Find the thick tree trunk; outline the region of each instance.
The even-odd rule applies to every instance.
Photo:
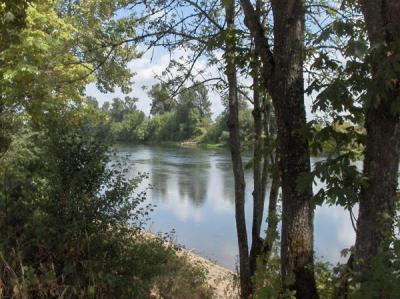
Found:
[[[274,87],[272,94],[273,101],[277,115],[278,127],[278,138],[279,160],[282,178],[282,223],[281,262],[282,282],[285,287],[295,290],[297,298],[318,298],[314,276],[313,265],[313,217],[314,209],[312,187],[311,183],[306,186],[298,187],[298,179],[303,175],[310,172],[310,155],[307,139],[298,132],[306,125],[304,101],[303,61],[304,51],[305,10],[303,0],[281,0],[272,2],[274,18],[274,56],[275,60]],[[289,278],[294,275],[294,282]]]
[[[393,227],[393,218],[395,214],[395,205],[398,173],[400,142],[400,126],[399,117],[392,114],[389,103],[384,104],[380,104],[378,108],[371,108],[367,113],[366,119],[367,141],[366,153],[364,163],[364,175],[367,179],[367,186],[362,190],[359,208],[359,212],[356,241],[356,260],[362,264],[366,265],[370,265],[370,259],[378,255],[379,251],[387,252],[389,248],[389,244]],[[396,96],[400,96],[399,91]]]
[[[228,125],[230,136],[229,142],[234,176],[235,194],[235,208],[236,226],[239,249],[240,285],[242,299],[248,299],[252,292],[251,276],[250,271],[249,256],[248,241],[246,228],[245,211],[245,185],[243,165],[241,155],[240,131],[239,122],[239,101],[237,91],[237,81],[235,57],[234,14],[234,4],[233,0],[225,1],[226,20],[227,24],[226,51],[225,55],[226,67],[226,73],[228,81],[229,95],[229,108]]]
[[[295,290],[297,298],[318,298],[314,276],[313,261],[313,216],[314,210],[312,188],[311,182],[300,190],[297,186],[299,178],[304,174],[310,172],[310,157],[307,139],[298,132],[306,125],[304,101],[303,59],[304,53],[305,8],[303,0],[271,0],[274,18],[274,52],[272,53],[259,16],[249,0],[240,0],[245,14],[245,24],[250,30],[255,43],[255,49],[263,64],[263,78],[267,89],[271,95],[277,116],[278,132],[278,147],[282,189],[282,223],[281,266],[283,287]]]
[[[317,298],[316,288],[313,269],[313,214],[314,208],[312,200],[312,190],[311,186],[303,186],[301,191],[298,187],[298,179],[304,174],[310,172],[310,167],[308,147],[307,141],[303,137],[299,135],[298,130],[303,126],[305,121],[304,108],[301,103],[296,103],[297,97],[286,94],[284,96],[287,101],[280,98],[280,102],[286,102],[285,108],[278,106],[278,144],[280,156],[279,162],[282,175],[282,228],[281,251],[281,265],[282,279],[284,286],[296,290],[297,298]],[[304,121],[294,120],[280,109],[288,109],[294,114]],[[294,283],[290,278],[294,275]]]
[[[362,274],[362,279],[367,279],[368,266],[372,258],[378,255],[380,251],[387,252],[393,227],[393,218],[395,214],[395,205],[400,153],[400,112],[393,109],[395,103],[400,97],[400,77],[398,56],[400,49],[400,1],[396,0],[360,0],[371,45],[374,49],[372,55],[372,74],[376,88],[368,90],[370,102],[366,104],[366,116],[365,127],[367,131],[367,142],[364,163],[364,175],[367,179],[367,185],[362,189],[360,202],[355,251],[355,259],[359,263]],[[389,71],[393,72],[390,79],[387,75]],[[384,90],[385,86],[389,87]]]

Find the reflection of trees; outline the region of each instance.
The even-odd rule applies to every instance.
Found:
[[[177,196],[181,199],[187,198],[194,206],[202,206],[206,199],[207,194],[208,170],[210,166],[208,162],[208,157],[206,153],[197,149],[187,148],[176,148],[154,147],[152,150],[151,183],[153,187],[152,197],[167,201],[169,196]]]
[[[168,172],[164,171],[158,167],[153,165],[151,172],[151,183],[153,190],[152,189],[153,198],[159,198],[163,200],[166,198],[168,187]],[[157,196],[154,195],[159,195]]]
[[[230,161],[218,162],[216,171],[220,172],[219,176],[222,178],[222,182],[223,186],[221,186],[223,193],[223,199],[228,201],[234,204],[234,178],[232,174],[232,168]],[[245,170],[246,192],[246,200],[251,199],[251,194],[253,187],[251,170]]]
[[[160,200],[165,201],[167,198],[169,174],[169,166],[164,164],[163,160],[167,150],[160,147],[151,147],[149,151],[150,155],[150,159],[149,163],[151,164],[151,168],[150,172],[152,191],[152,199]]]
[[[183,198],[187,197],[194,205],[199,207],[203,205],[206,199],[207,195],[208,172],[209,164],[190,164],[188,165],[183,165],[178,175],[178,184],[180,197]]]
[[[235,199],[234,194],[234,179],[232,173],[231,175],[231,170],[229,171],[224,170],[222,174],[221,174],[223,185],[223,195],[224,200],[228,200],[229,202],[234,203]]]

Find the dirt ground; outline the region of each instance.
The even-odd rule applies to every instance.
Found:
[[[184,250],[185,254],[187,254],[190,260],[191,260],[195,263],[200,263],[206,268],[208,273],[207,278],[209,286],[214,289],[215,297],[217,299],[233,299],[238,298],[237,282],[236,275],[234,272],[222,267],[207,259],[200,256],[189,250]]]

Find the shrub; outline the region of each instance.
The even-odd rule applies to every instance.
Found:
[[[175,246],[166,246],[164,240],[159,238],[144,238],[141,232],[152,208],[145,205],[146,191],[138,192],[137,187],[147,175],[141,175],[131,180],[126,178],[120,166],[109,165],[110,127],[102,114],[90,109],[82,113],[81,107],[60,112],[55,115],[48,115],[39,131],[34,132],[27,126],[14,136],[8,151],[0,160],[0,232],[0,295],[8,297],[23,298],[149,298],[159,276],[169,276],[171,260],[176,260]],[[184,265],[190,270],[192,265]]]

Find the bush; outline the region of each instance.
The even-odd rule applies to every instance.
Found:
[[[14,136],[8,151],[0,158],[0,232],[0,294],[7,297],[22,298],[149,298],[160,276],[168,276],[171,271],[170,263],[177,258],[175,246],[167,246],[162,238],[144,238],[141,231],[152,208],[144,205],[146,192],[137,192],[137,185],[147,176],[143,175],[128,181],[119,166],[111,167],[109,163],[110,128],[104,115],[95,110],[83,111],[80,107],[47,116],[39,131],[34,132],[27,126]],[[192,265],[185,265],[187,269],[192,269]]]
[[[203,143],[212,143],[216,144],[217,143],[223,142],[226,140],[221,140],[221,138],[224,133],[224,131],[228,131],[227,124],[226,114],[222,114],[217,117],[215,121],[209,128],[204,136],[202,140]]]

